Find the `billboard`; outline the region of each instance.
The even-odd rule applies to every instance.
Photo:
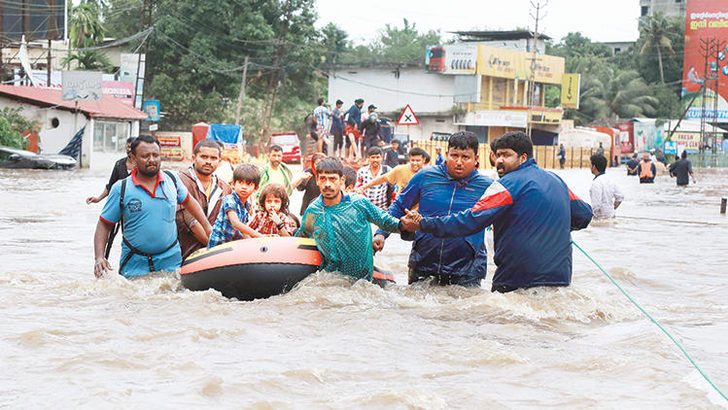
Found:
[[[529,78],[533,54],[521,51],[505,49],[480,45],[477,68],[477,74],[495,77],[512,79],[516,78],[524,80]],[[553,56],[542,54],[537,54],[534,72],[535,82],[561,85],[562,79],[565,69],[565,59],[561,57]]]
[[[64,38],[64,32],[66,13],[66,2],[62,0],[8,0],[0,2],[0,37],[6,40],[19,41],[24,34],[27,41],[42,39],[60,40]]]
[[[728,40],[728,3],[724,0],[689,0],[686,6],[684,59],[683,66],[682,98],[685,109],[694,97],[696,97],[686,115],[687,119],[698,119],[702,118],[703,95],[700,91],[702,85],[706,84],[705,105],[707,118],[712,119],[714,103],[717,97],[718,103],[717,122],[728,122],[728,61],[726,57],[728,50],[726,40]],[[719,50],[714,50],[713,57],[708,60],[708,81],[706,81],[706,61],[701,52],[703,41],[718,40],[723,42]],[[717,77],[718,85],[718,94],[715,90],[715,82],[710,77]]]
[[[476,71],[476,65],[478,57],[478,45],[467,45],[459,44],[457,45],[432,45],[427,47],[425,63],[427,72],[446,74],[474,75]]]

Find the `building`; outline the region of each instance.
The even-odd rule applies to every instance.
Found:
[[[672,17],[680,17],[684,18],[686,10],[686,4],[688,0],[639,0],[640,10],[640,14],[641,18],[652,15],[656,12],[662,12],[665,16]]]
[[[362,98],[364,102],[364,111],[369,104],[377,106],[378,112],[396,122],[406,105],[410,105],[421,125],[401,126],[395,128],[395,132],[408,134],[412,139],[428,139],[433,132],[450,134],[458,130],[453,121],[453,113],[457,108],[453,100],[454,94],[454,78],[450,76],[434,76],[425,72],[425,65],[385,64],[374,64],[370,65],[337,65],[329,68],[328,91],[328,100],[332,105],[338,98],[344,102],[343,110],[347,110],[353,103],[355,99]]]
[[[412,139],[428,139],[435,135],[467,130],[476,133],[483,144],[510,130],[530,130],[535,143],[549,145],[554,143],[559,131],[563,114],[562,108],[545,108],[546,88],[550,86],[560,87],[566,63],[563,58],[544,54],[546,35],[534,40],[533,32],[525,31],[489,32],[456,32],[462,40],[451,45],[436,45],[428,47],[424,65],[338,65],[330,68],[328,101],[343,100],[347,109],[357,97],[365,100],[365,107],[371,103],[377,106],[380,112],[396,120],[406,105],[410,105],[420,123],[416,126],[397,126],[394,132],[409,134]],[[532,105],[529,85],[532,74],[534,81]]]
[[[625,52],[631,49],[635,46],[636,42],[634,41],[622,41],[620,42],[606,42],[602,43],[611,49],[612,56],[620,53]]]
[[[79,158],[80,167],[91,167],[94,153],[113,152],[123,152],[128,137],[139,136],[140,122],[148,118],[146,114],[111,96],[103,95],[101,102],[78,102],[63,100],[61,90],[20,86],[0,85],[0,106],[4,107],[23,108],[22,114],[29,119],[37,121],[40,125],[38,136],[38,147],[42,153],[57,153],[67,145],[78,131],[85,127]]]

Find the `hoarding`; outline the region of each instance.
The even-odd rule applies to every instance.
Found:
[[[480,45],[479,49],[477,69],[478,74],[495,77],[512,79],[517,78],[523,80],[529,79],[531,71],[531,63],[534,56],[532,53]],[[534,77],[536,82],[554,84],[561,84],[565,68],[565,58],[541,54],[536,54],[534,68]]]
[[[687,119],[698,119],[702,118],[703,96],[700,91],[701,85],[706,84],[705,106],[706,110],[706,118],[712,119],[714,115],[713,109],[716,96],[718,100],[717,122],[728,122],[728,66],[726,40],[728,40],[728,3],[724,0],[689,0],[686,6],[685,29],[685,41],[683,65],[682,100],[686,109],[692,98],[696,97],[686,115]],[[715,56],[708,61],[708,76],[718,76],[718,96],[715,92],[715,82],[705,79],[705,69],[706,61],[701,52],[702,41],[714,39],[724,41],[718,52],[717,63]]]
[[[172,136],[164,135],[166,136],[158,135],[156,137],[160,144],[160,155],[162,160],[171,160],[182,161],[184,158],[184,152],[182,146],[182,140],[181,136]]]
[[[457,45],[433,45],[427,47],[426,58],[426,70],[430,72],[455,75],[473,75],[476,71],[476,65],[478,57],[478,45],[465,45],[459,44]]]
[[[59,0],[7,0],[0,3],[0,38],[13,41],[20,41],[23,35],[27,41],[42,39],[48,39],[55,40],[64,39],[65,35],[66,2]]]
[[[62,71],[62,100],[85,101],[93,101],[97,102],[102,100],[102,73],[98,72],[82,71]]]
[[[580,95],[580,74],[564,74],[562,78],[561,91],[561,107],[564,108],[579,109]]]

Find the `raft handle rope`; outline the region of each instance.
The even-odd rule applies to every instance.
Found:
[[[703,371],[679,342],[656,320],[630,296],[613,278],[610,274],[605,271],[591,256],[574,241],[572,239],[571,243],[585,255],[610,281],[619,289],[621,293],[651,321],[674,343],[693,366],[713,388],[716,391],[728,402],[728,396],[719,389],[708,376]]]

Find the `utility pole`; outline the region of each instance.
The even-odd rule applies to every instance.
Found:
[[[144,41],[144,49],[139,51],[137,64],[136,77],[134,87],[134,107],[141,110],[143,105],[144,90],[143,88],[140,97],[142,98],[137,98],[140,80],[143,81],[146,70],[146,56],[148,48],[148,37],[146,37],[141,41]],[[143,31],[150,27],[152,23],[153,0],[144,0],[142,13],[141,14],[141,30]],[[145,55],[144,68],[144,74],[142,74],[142,55]]]
[[[52,39],[57,33],[57,28],[55,15],[54,10],[54,0],[49,0],[48,3],[49,8],[48,15],[48,22],[47,39],[48,43],[47,62],[47,88],[51,88],[52,66],[51,68],[52,60]]]
[[[244,62],[242,78],[241,82],[241,86],[238,98],[235,121],[235,125],[240,125],[241,108],[245,97],[246,92],[247,72],[249,58],[247,55]]]
[[[263,116],[259,137],[260,141],[262,142],[268,139],[271,133],[270,128],[270,121],[277,94],[282,71],[283,73],[282,60],[285,51],[285,42],[288,28],[290,24],[291,14],[292,0],[287,0],[282,23],[278,38],[276,43],[278,47],[274,56],[272,73],[268,85],[266,94],[269,96],[265,106]]]
[[[701,54],[704,58],[703,85],[702,90],[700,140],[699,152],[703,152],[707,139],[707,134],[713,134],[712,129],[710,133],[706,131],[708,123],[708,113],[707,104],[708,94],[707,92],[709,83],[713,85],[713,113],[713,123],[717,122],[719,72],[718,74],[719,60],[719,54],[723,45],[726,43],[715,38],[701,40],[700,49]]]
[[[535,78],[538,58],[537,55],[537,47],[539,36],[539,24],[541,19],[545,17],[545,13],[542,17],[541,13],[542,9],[546,7],[548,1],[543,2],[537,1],[538,2],[531,1],[531,7],[536,10],[529,13],[535,22],[535,25],[533,34],[532,53],[530,65],[529,81],[527,125],[526,133],[531,139],[532,127],[533,108],[535,104],[534,98],[535,90]]]

